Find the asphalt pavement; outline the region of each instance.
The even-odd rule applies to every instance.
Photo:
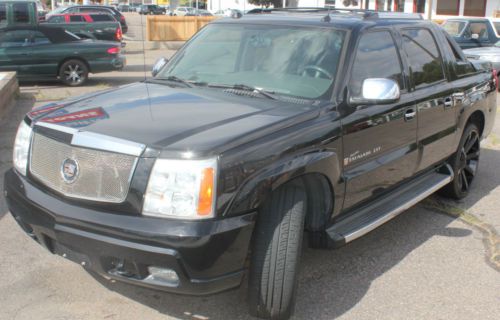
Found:
[[[366,236],[338,250],[316,250],[304,248],[303,252],[295,319],[458,319],[476,320],[499,319],[500,305],[500,116],[497,116],[494,132],[482,144],[480,170],[468,198],[459,202],[448,201],[436,196],[432,196]],[[0,319],[234,319],[251,319],[247,314],[245,283],[241,288],[206,297],[193,297],[164,293],[106,280],[87,272],[81,267],[58,256],[52,255],[24,234],[7,211],[4,198],[0,196]],[[100,90],[144,79],[158,56],[172,56],[173,51],[151,51],[144,55],[140,52],[128,54],[128,66],[121,72],[92,75],[88,85],[82,88],[66,88],[53,81],[41,84],[25,83],[21,85],[21,93],[8,118],[0,120],[0,186],[3,186],[3,172],[11,166],[12,144],[16,128],[24,113],[35,106],[87,92]]]

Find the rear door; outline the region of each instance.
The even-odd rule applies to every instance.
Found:
[[[9,30],[5,31],[0,31],[0,71],[17,71],[20,76],[29,73],[32,65],[31,58],[31,50],[30,41],[31,31],[27,30]]]
[[[423,170],[447,158],[453,151],[454,138],[457,126],[456,106],[453,97],[455,88],[448,80],[449,76],[446,71],[443,59],[443,54],[437,44],[436,39],[431,29],[420,27],[416,28],[406,28],[401,30],[403,49],[409,66],[410,76],[410,84],[415,101],[418,115],[418,139],[421,156],[417,171]]]
[[[412,95],[408,91],[407,81],[403,71],[404,69],[395,41],[392,29],[383,29],[364,33],[358,42],[350,77],[349,86],[350,97],[360,96],[363,80],[370,78],[387,78],[395,80],[400,85],[401,97],[396,103],[381,105],[370,105],[351,107],[350,114],[342,119],[344,155],[343,163],[347,186],[343,209],[349,209],[360,203],[368,201],[387,191],[403,180],[412,176],[415,171],[418,156],[417,147],[417,119]]]

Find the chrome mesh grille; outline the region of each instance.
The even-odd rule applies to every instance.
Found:
[[[124,201],[128,193],[131,176],[133,172],[137,158],[133,156],[71,146],[36,133],[34,133],[32,143],[30,166],[30,172],[43,183],[52,189],[70,197],[105,202],[119,203]],[[78,163],[78,177],[70,184],[63,179],[62,169],[63,161],[71,159]]]

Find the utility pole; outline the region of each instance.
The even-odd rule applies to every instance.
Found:
[[[433,0],[427,0],[428,10],[427,19],[430,20],[432,19],[432,14],[433,4]]]

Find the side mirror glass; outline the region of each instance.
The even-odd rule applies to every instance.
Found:
[[[164,57],[160,57],[155,63],[152,70],[152,76],[155,77],[160,71],[168,62],[168,59]]]
[[[472,33],[474,34],[471,35],[471,39],[476,40],[480,39],[479,38],[479,34]]]
[[[399,100],[400,96],[400,90],[399,86],[397,82],[391,79],[379,78],[371,78],[363,80],[362,89],[361,97],[350,97],[350,105],[377,104],[388,104],[393,103]]]

